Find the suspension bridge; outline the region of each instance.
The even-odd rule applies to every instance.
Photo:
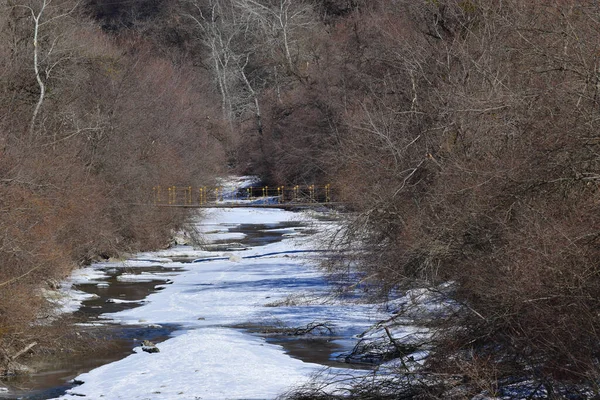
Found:
[[[331,184],[322,186],[316,185],[302,185],[269,187],[269,186],[248,187],[239,189],[233,189],[225,187],[159,186],[153,187],[153,202],[154,206],[190,208],[218,208],[252,207],[275,208],[295,208],[340,205],[332,200],[333,193]]]

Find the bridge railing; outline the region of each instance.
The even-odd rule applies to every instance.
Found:
[[[221,202],[226,203],[283,204],[331,203],[333,192],[331,185],[327,184],[323,186],[313,185],[275,186],[276,187],[263,186],[251,187],[234,190],[219,186],[215,187],[169,186],[153,186],[152,202],[156,205],[202,206]]]

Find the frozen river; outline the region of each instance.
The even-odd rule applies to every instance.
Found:
[[[304,212],[298,213],[275,209],[212,209],[194,222],[206,242],[202,249],[185,246],[176,246],[167,250],[140,254],[126,261],[99,263],[78,271],[71,279],[74,297],[79,297],[91,315],[90,324],[116,324],[125,328],[130,326],[165,335],[157,345],[159,353],[143,352],[140,339],[130,355],[77,376],[76,384],[57,398],[66,399],[273,399],[327,368],[345,369],[354,374],[359,373],[354,366],[340,362],[339,356],[351,350],[357,340],[355,336],[386,315],[380,313],[377,306],[331,297],[327,280],[316,267],[327,249],[328,237],[336,225],[322,215]],[[314,323],[323,324],[326,328],[316,329],[307,335],[288,335]],[[133,297],[119,293],[130,284],[139,289],[139,294]]]

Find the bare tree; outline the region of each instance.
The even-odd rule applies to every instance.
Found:
[[[64,1],[56,4],[53,0],[43,0],[27,4],[11,4],[10,7],[14,7],[23,8],[29,12],[32,20],[33,56],[32,62],[36,81],[39,89],[39,93],[37,101],[31,117],[29,132],[32,138],[35,132],[37,120],[45,100],[47,87],[46,83],[50,77],[54,68],[66,59],[64,55],[55,56],[59,42],[63,39],[60,34],[56,35],[51,35],[49,26],[64,18],[71,16],[78,6],[80,2]]]
[[[300,58],[304,56],[301,47],[303,33],[316,25],[314,14],[311,6],[300,1],[284,0],[278,0],[274,3],[256,0],[236,0],[235,3],[240,12],[244,14],[255,27],[254,29],[261,35],[265,45],[272,50],[279,49],[283,55],[289,73],[298,74]]]
[[[213,69],[222,101],[223,117],[230,122],[234,120],[237,102],[235,96],[239,82],[239,65],[240,55],[234,50],[235,42],[238,38],[239,30],[235,20],[235,14],[230,13],[225,0],[211,0],[205,5],[196,0],[185,2],[191,6],[191,10],[184,15],[194,21],[196,25],[200,30],[201,39],[210,52],[210,59]]]

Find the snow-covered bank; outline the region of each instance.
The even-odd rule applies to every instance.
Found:
[[[237,328],[246,325],[301,327],[315,321],[324,322],[333,329],[341,345],[348,350],[354,345],[351,338],[387,316],[382,314],[377,305],[344,303],[329,298],[327,283],[321,272],[315,267],[327,245],[327,232],[333,228],[333,223],[306,214],[273,209],[240,208],[236,209],[213,209],[197,223],[197,229],[204,234],[207,242],[220,241],[239,226],[260,226],[260,230],[279,235],[278,241],[238,250],[211,252],[181,245],[164,251],[144,253],[128,261],[96,264],[72,279],[78,282],[87,280],[103,284],[104,271],[124,268],[129,272],[120,276],[119,280],[133,281],[168,280],[168,284],[160,284],[161,291],[150,294],[138,307],[101,315],[101,319],[122,324],[175,325],[179,328],[170,339],[158,344],[159,353],[148,354],[138,348],[135,354],[76,377],[82,384],[68,391],[61,399],[87,398],[101,399],[271,399],[292,387],[307,381],[311,375],[323,369],[322,365],[300,361],[286,354],[284,348]],[[165,267],[157,272],[138,274],[130,271],[159,265]],[[197,258],[204,262],[184,263],[175,260]],[[238,240],[242,237],[230,235],[229,240]],[[360,374],[354,369],[348,373]]]

